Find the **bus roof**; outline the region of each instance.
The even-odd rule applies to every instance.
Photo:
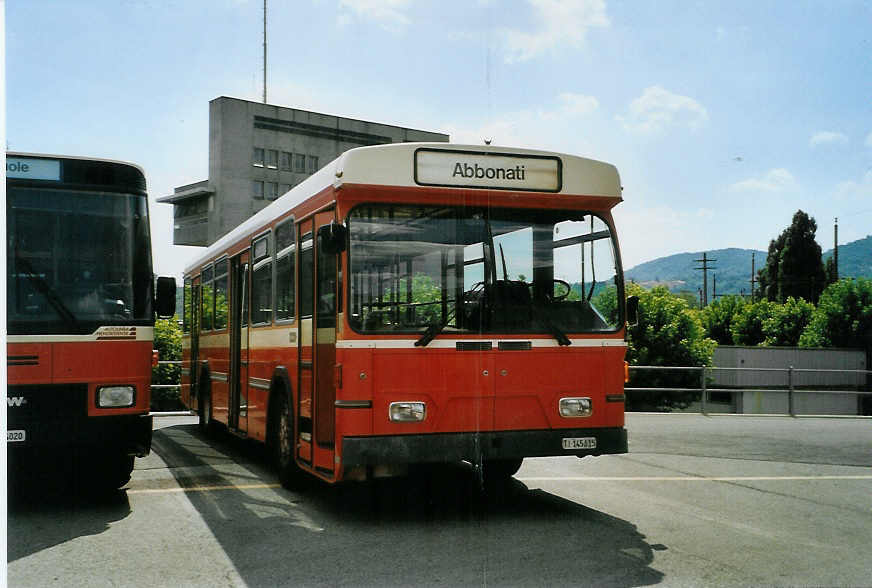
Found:
[[[310,197],[331,186],[338,188],[344,185],[377,185],[401,187],[424,187],[433,186],[466,190],[473,189],[504,190],[579,195],[620,199],[622,190],[617,169],[611,164],[572,155],[528,149],[497,146],[441,143],[396,143],[350,149],[212,244],[197,260],[184,270],[187,274],[241,239],[295,208]]]

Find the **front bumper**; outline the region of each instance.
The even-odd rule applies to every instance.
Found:
[[[466,461],[476,462],[488,460],[570,455],[578,457],[626,453],[628,448],[626,428],[612,428],[563,429],[527,431],[507,431],[361,437],[347,437],[342,439],[342,461],[344,467],[390,464],[403,464]],[[563,449],[563,438],[596,438],[595,449]]]
[[[80,418],[9,421],[8,431],[19,430],[24,431],[24,442],[7,442],[7,447],[10,452],[28,449],[56,449],[59,454],[70,453],[85,450],[104,452],[108,450],[143,457],[149,454],[151,445],[153,420],[151,415],[126,415]]]

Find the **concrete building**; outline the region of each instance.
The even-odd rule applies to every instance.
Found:
[[[174,244],[207,246],[348,149],[369,145],[402,142],[448,142],[449,135],[339,117],[228,97],[220,97],[210,101],[209,140],[209,179],[177,187],[172,194],[158,198],[156,202],[174,204]]]

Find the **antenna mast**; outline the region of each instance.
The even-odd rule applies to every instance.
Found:
[[[267,0],[264,0],[263,5],[263,103],[267,104]]]

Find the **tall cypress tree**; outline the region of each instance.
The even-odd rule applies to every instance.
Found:
[[[815,239],[817,226],[815,220],[802,210],[798,210],[793,217],[791,225],[780,234],[778,238],[770,242],[766,265],[758,274],[762,295],[771,301],[783,303],[791,296],[815,303],[828,282],[821,256],[821,248]]]

